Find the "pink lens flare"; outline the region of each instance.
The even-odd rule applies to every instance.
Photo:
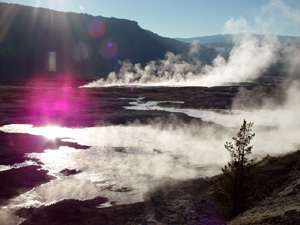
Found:
[[[36,124],[45,125],[50,124],[59,125],[64,123],[67,121],[81,120],[81,113],[84,109],[86,102],[88,102],[85,88],[74,87],[71,79],[69,84],[67,79],[64,83],[57,82],[57,86],[50,85],[45,87],[45,83],[44,81],[40,83],[36,81],[30,92],[29,91],[26,97],[26,100],[30,106],[26,112],[24,112],[24,116],[29,118],[31,124]]]
[[[102,56],[103,57],[108,60],[112,59],[116,57],[117,57],[118,53],[118,47],[115,43],[110,41],[105,41],[107,42],[104,42],[101,46],[100,52]]]
[[[106,27],[104,23],[99,19],[95,18],[97,19],[94,19],[89,23],[88,28],[88,33],[92,38],[97,39],[104,36],[106,31]]]

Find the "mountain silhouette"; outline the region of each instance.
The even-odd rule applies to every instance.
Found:
[[[170,51],[176,54],[189,52],[189,44],[172,39],[162,37],[149,31],[142,29],[137,22],[124,19],[97,17],[86,14],[68,13],[41,8],[37,8],[12,4],[0,3],[0,80],[5,81],[25,79],[33,77],[45,78],[61,76],[68,74],[77,75],[85,77],[106,77],[110,71],[118,71],[124,61],[129,60],[133,63],[139,63],[144,64],[152,60],[164,58],[166,52]]]

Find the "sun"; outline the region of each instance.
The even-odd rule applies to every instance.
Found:
[[[40,7],[52,9],[60,11],[66,11],[66,6],[65,2],[67,1],[63,0],[58,1],[56,0],[47,0],[49,1],[36,0],[34,4],[34,7]]]
[[[41,7],[47,8],[59,11],[66,12],[72,12],[83,13],[85,12],[85,8],[84,7],[85,1],[71,0],[46,0],[48,1],[42,0],[36,0],[36,4],[37,4]],[[88,4],[87,2],[86,4]]]
[[[70,139],[79,139],[84,136],[84,130],[74,128],[62,127],[54,125],[47,125],[49,126],[41,127],[33,127],[28,130],[28,133],[36,135],[40,135],[52,140],[57,139],[55,138]]]
[[[41,135],[47,138],[52,140],[57,138],[62,137],[64,136],[64,132],[62,128],[63,127],[53,126],[47,126],[45,127],[41,127],[35,128],[34,134],[35,133]]]

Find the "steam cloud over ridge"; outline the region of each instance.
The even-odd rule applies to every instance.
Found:
[[[86,85],[86,87],[95,87],[121,85],[154,86],[217,86],[235,82],[243,82],[252,81],[262,75],[271,65],[277,61],[277,56],[280,44],[275,36],[266,36],[261,40],[249,33],[243,35],[239,35],[234,39],[235,44],[227,59],[220,54],[212,61],[211,65],[203,65],[196,57],[196,53],[201,52],[201,47],[196,44],[192,45],[188,56],[178,55],[168,52],[163,60],[151,61],[144,68],[139,64],[134,65],[129,62],[124,63],[119,73],[111,72],[106,79],[101,79],[93,82]]]
[[[166,54],[164,59],[149,62],[144,68],[139,64],[134,65],[129,62],[124,63],[119,73],[111,72],[106,79],[100,79],[84,86],[89,87],[95,87],[121,85],[154,86],[217,86],[235,82],[247,82],[255,80],[259,77],[273,64],[280,60],[287,75],[298,76],[299,66],[299,45],[292,45],[280,43],[275,35],[266,35],[261,39],[252,33],[257,32],[267,34],[275,34],[285,29],[287,24],[291,24],[291,29],[299,29],[300,23],[300,15],[298,11],[293,9],[288,6],[281,0],[270,0],[268,4],[264,5],[259,9],[257,14],[250,23],[242,17],[238,19],[232,18],[225,23],[223,30],[224,34],[234,34],[234,46],[226,59],[221,53],[211,62],[211,65],[203,65],[196,55],[201,50],[201,46],[195,44],[191,45],[190,51],[186,57],[182,55],[176,55],[170,52]]]
[[[254,122],[253,132],[257,133],[252,143],[254,145],[253,154],[259,158],[268,154],[275,155],[295,150],[300,147],[299,139],[300,133],[300,105],[299,101],[300,91],[300,86],[298,82],[289,82],[282,87],[286,90],[285,101],[280,105],[266,99],[264,106],[254,107],[255,102],[248,101],[252,96],[242,95],[242,91],[234,100],[233,109],[238,105],[241,97],[248,107],[239,108],[240,114],[229,113],[225,114],[213,113],[214,118],[209,118],[210,114],[201,113],[202,119],[216,124],[182,123],[176,119],[168,121],[153,121],[149,124],[134,123],[122,126],[110,126],[72,129],[68,128],[60,128],[56,134],[61,134],[80,144],[93,146],[87,150],[61,149],[57,151],[47,150],[43,153],[30,153],[27,158],[38,159],[44,163],[44,167],[60,178],[38,187],[11,200],[10,204],[5,208],[0,209],[0,219],[16,224],[20,220],[14,217],[13,211],[24,206],[39,206],[70,198],[83,199],[89,199],[101,194],[118,203],[127,203],[143,200],[143,194],[150,190],[152,185],[167,177],[174,179],[187,179],[199,176],[209,176],[220,172],[220,167],[229,160],[229,156],[224,147],[224,143],[234,136],[244,117],[248,122]],[[283,55],[286,74],[295,77],[299,77],[299,49],[286,45],[280,44],[274,36],[266,36],[262,41],[249,33],[242,36],[236,36],[235,44],[227,60],[221,54],[213,60],[212,65],[204,65],[194,56],[202,48],[193,44],[187,58],[181,55],[167,53],[165,59],[150,62],[144,68],[138,64],[125,63],[119,74],[111,73],[106,80],[99,80],[85,86],[94,87],[115,85],[184,86],[212,86],[235,82],[251,81],[259,77],[271,65],[277,61],[279,52]],[[248,32],[252,31],[246,21],[242,18],[238,20],[229,20],[226,24],[224,32]],[[42,134],[43,129],[29,125],[0,127],[0,131],[20,133]],[[61,170],[67,168],[76,169],[83,172],[67,178],[58,174]],[[233,124],[234,128],[219,127],[218,121],[225,122],[229,124]],[[132,191],[122,193],[114,191],[125,187]],[[166,110],[162,107],[158,110]]]

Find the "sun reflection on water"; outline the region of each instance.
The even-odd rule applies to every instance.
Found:
[[[126,204],[143,201],[143,196],[153,188],[163,183],[166,178],[178,180],[187,179],[214,174],[219,168],[216,162],[212,165],[208,165],[212,159],[204,154],[218,148],[211,145],[211,149],[201,149],[201,138],[189,132],[182,132],[146,125],[111,126],[76,128],[60,127],[54,124],[43,127],[37,127],[27,124],[13,124],[0,127],[1,131],[12,133],[26,133],[34,135],[41,135],[54,142],[64,140],[92,147],[85,149],[76,149],[72,147],[61,146],[58,144],[56,149],[45,149],[41,152],[27,153],[26,157],[39,165],[51,175],[58,178],[41,185],[11,200],[8,207],[13,208],[47,205],[65,199],[78,199],[82,200],[89,199],[99,196],[105,197],[120,204]],[[61,171],[69,171],[73,170],[77,172],[67,175]],[[198,162],[202,162],[201,169]],[[189,149],[183,152],[182,149]],[[52,140],[56,138],[61,140]]]
[[[78,129],[72,128],[62,127],[51,125],[43,127],[34,127],[33,125],[29,124],[9,124],[11,125],[7,125],[0,127],[0,131],[1,131],[9,133],[26,133],[34,135],[40,135],[52,140],[56,138],[66,138],[66,140],[68,140],[78,138],[83,135],[83,129]]]
[[[53,139],[64,136],[65,135],[64,133],[64,129],[60,127],[54,126],[47,126],[49,127],[44,127],[36,128],[35,131],[37,134],[40,134],[48,138],[49,139]]]

